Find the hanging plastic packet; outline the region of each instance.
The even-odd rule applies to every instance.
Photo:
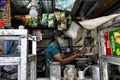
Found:
[[[65,10],[69,11],[73,11],[72,10],[74,6],[75,2],[73,3],[66,8]]]
[[[71,26],[70,27],[66,32],[65,34],[73,39],[76,39],[78,34],[79,29],[81,28],[76,22],[72,22]]]
[[[43,13],[42,16],[42,22],[40,22],[44,25],[47,25],[47,20],[48,14],[47,13]]]
[[[50,28],[54,28],[55,27],[54,24],[54,14],[52,13],[50,13],[48,17],[48,27]]]
[[[50,13],[48,17],[48,19],[54,19],[54,14],[52,13]]]
[[[65,30],[67,25],[62,23],[61,24],[61,29],[64,30]]]
[[[65,17],[66,19],[65,15],[65,12],[61,12],[61,23],[65,23]]]
[[[68,10],[71,11],[73,7],[76,0],[55,0],[55,8],[64,10]],[[71,7],[71,5],[72,5],[72,6]]]
[[[61,16],[59,11],[57,11],[56,13],[55,11],[55,16],[58,22],[62,21],[61,20]]]
[[[66,29],[67,25],[66,23],[67,23],[66,17],[65,16],[65,12],[61,12],[61,28],[62,30]]]
[[[54,20],[52,19],[50,20],[48,20],[48,27],[50,28],[54,28],[55,27],[54,24]]]

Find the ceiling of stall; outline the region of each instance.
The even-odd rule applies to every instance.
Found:
[[[115,12],[120,10],[120,0],[113,0],[115,1],[111,0],[76,0],[73,7],[71,11],[67,11],[66,9],[66,13],[71,13],[71,14],[74,18],[75,19],[83,19],[81,20],[87,19],[94,18],[106,15],[108,15]],[[30,0],[10,0],[11,2],[11,14],[14,15],[20,15],[27,14],[29,13],[29,9],[27,8],[28,4],[32,1]],[[56,10],[59,10],[55,8],[55,0],[37,0],[37,4],[38,4],[37,6],[39,14],[42,14],[44,12],[52,12]]]

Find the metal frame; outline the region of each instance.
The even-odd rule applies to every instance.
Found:
[[[18,65],[18,80],[28,80],[28,76],[27,75],[29,71],[30,73],[29,80],[36,80],[36,57],[37,59],[36,52],[36,37],[32,37],[32,38],[28,40],[32,40],[32,46],[35,46],[33,47],[32,48],[32,54],[30,55],[28,55],[27,51],[28,47],[27,49],[28,36],[27,31],[26,29],[17,30],[19,29],[4,29],[2,30],[1,28],[0,32],[0,36],[5,36],[5,38],[3,39],[10,40],[19,40],[21,41],[20,45],[21,43],[21,51],[20,56],[12,56],[2,57],[1,55],[0,60],[0,65]],[[28,63],[30,63],[30,71],[27,70],[28,66]],[[20,36],[15,38],[13,38],[9,36],[14,36],[16,35]]]
[[[118,57],[112,56],[108,56],[106,55],[105,46],[104,41],[105,43],[104,38],[104,33],[107,31],[113,30],[117,28],[110,28],[108,29],[107,29],[100,31],[98,35],[99,35],[99,56],[100,60],[99,58],[100,62],[100,80],[109,80],[108,77],[108,63],[115,64],[116,65],[120,65],[120,58]]]

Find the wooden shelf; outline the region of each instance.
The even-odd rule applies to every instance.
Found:
[[[57,27],[49,28],[48,26],[44,25],[38,25],[37,27],[25,26],[26,29],[33,30],[38,30],[36,29],[45,30],[57,30]]]

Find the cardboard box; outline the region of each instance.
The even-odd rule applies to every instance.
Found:
[[[113,30],[112,30],[107,33],[109,33],[109,37],[110,45],[112,49],[112,55],[116,56],[120,56],[120,28],[118,28]]]

